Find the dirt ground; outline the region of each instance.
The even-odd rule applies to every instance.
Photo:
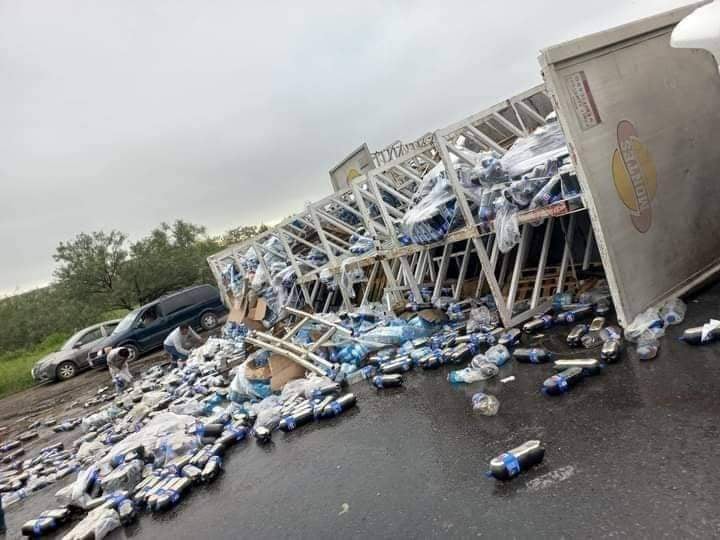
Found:
[[[88,370],[65,382],[44,383],[0,399],[0,428],[5,428],[0,435],[0,441],[11,440],[24,431],[36,420],[44,421],[53,417],[59,425],[63,420],[87,416],[102,407],[105,402],[84,408],[84,404],[96,396],[99,388],[109,385],[106,395],[114,392],[107,368],[105,368]],[[165,361],[164,353],[160,351],[139,359],[131,365],[132,375],[137,375],[152,365]],[[42,446],[52,443],[58,435],[52,431],[52,427],[40,426],[37,430],[41,436],[32,443],[25,443],[26,449],[36,445],[42,440]]]
[[[0,399],[0,443],[13,439],[35,421],[43,421],[50,418],[56,419],[58,424],[67,419],[72,419],[89,415],[103,407],[106,403],[100,403],[87,407],[83,405],[97,395],[99,389],[107,386],[106,395],[114,393],[110,377],[107,368],[88,370],[65,382],[54,382],[41,384]],[[135,377],[153,365],[169,361],[164,352],[159,350],[132,363],[129,369]],[[38,439],[24,445],[26,449],[36,446],[46,446],[59,436],[51,428],[42,426],[36,429],[40,435],[39,439],[43,444],[38,444]],[[218,329],[200,335],[206,338],[220,333]]]

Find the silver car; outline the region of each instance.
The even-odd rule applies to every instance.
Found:
[[[88,354],[91,349],[111,334],[120,321],[113,320],[100,323],[82,330],[78,332],[68,339],[59,350],[48,355],[37,362],[31,371],[32,376],[35,381],[42,382],[52,380],[63,381],[73,377],[81,371],[89,368]]]

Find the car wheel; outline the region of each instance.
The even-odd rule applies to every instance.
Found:
[[[200,324],[204,330],[210,330],[217,326],[218,322],[218,318],[215,314],[211,312],[207,312],[202,315],[200,319]]]
[[[65,361],[58,365],[56,372],[57,380],[64,381],[73,377],[77,374],[77,367],[75,363],[71,361]]]
[[[131,362],[138,358],[139,354],[138,348],[134,345],[130,344],[120,345],[125,348],[129,351],[128,362]]]

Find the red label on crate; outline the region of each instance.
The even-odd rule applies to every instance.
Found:
[[[585,131],[599,125],[602,121],[585,73],[583,70],[570,75],[565,78],[566,85],[574,107],[581,129]]]

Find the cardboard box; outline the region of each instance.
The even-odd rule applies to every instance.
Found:
[[[272,375],[271,384],[271,390],[276,391],[281,390],[287,382],[291,380],[305,377],[306,373],[304,368],[293,361],[279,354],[271,354],[269,361],[270,370]]]

